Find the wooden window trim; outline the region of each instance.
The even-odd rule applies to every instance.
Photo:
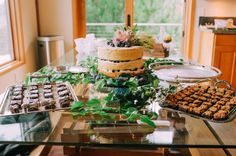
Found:
[[[12,52],[14,56],[14,60],[10,61],[9,62],[5,64],[0,66],[0,75],[4,74],[24,64],[25,63],[24,48],[23,32],[22,25],[21,14],[20,5],[20,1],[18,0],[9,0],[9,10],[11,27],[12,35],[13,52]]]
[[[73,38],[75,39],[81,37],[85,37],[86,35],[86,0],[72,0],[72,11],[73,27]]]
[[[125,25],[128,26],[128,16],[130,16],[130,26],[132,27],[134,23],[134,0],[125,0]]]
[[[14,60],[10,60],[3,63],[0,63],[0,67],[5,65],[15,60],[13,59]]]
[[[196,4],[196,0],[186,0],[186,4],[185,19],[185,28],[184,45],[183,50],[184,54],[184,58],[188,60],[189,59],[191,60],[193,56],[193,46],[194,30],[195,18]]]

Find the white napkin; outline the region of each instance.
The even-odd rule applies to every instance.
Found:
[[[95,56],[96,58],[97,54],[97,49],[98,47],[102,47],[106,46],[106,39],[101,38],[97,39],[95,38],[95,34],[87,34],[85,38],[78,38],[74,40],[76,45],[75,49],[78,53],[77,58],[77,63],[85,59],[87,58],[85,57],[91,56]]]

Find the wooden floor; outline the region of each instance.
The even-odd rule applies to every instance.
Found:
[[[53,146],[48,155],[49,156],[64,156],[63,151],[63,146]]]
[[[190,149],[189,149],[191,154],[189,155],[196,156],[227,156],[223,151],[222,149],[196,149],[192,148]],[[37,150],[37,148],[33,153],[32,151],[31,156],[45,156],[43,155],[48,156],[64,156],[63,151],[63,147],[61,146],[53,146],[49,152],[48,154],[40,154],[41,152],[41,150]],[[236,152],[236,150],[233,151]],[[185,155],[186,154],[182,155],[185,156]],[[148,156],[147,154],[146,156]]]

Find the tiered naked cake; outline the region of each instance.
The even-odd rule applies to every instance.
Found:
[[[98,71],[103,74],[109,77],[114,78],[115,78],[124,73],[132,75],[136,75],[140,74],[144,72],[144,60],[142,59],[143,55],[144,48],[139,46],[135,46],[131,47],[102,47],[98,48]]]

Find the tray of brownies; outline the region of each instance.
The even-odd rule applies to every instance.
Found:
[[[59,83],[52,82],[48,83],[38,83],[27,85],[21,85],[23,84],[18,85],[10,86],[7,90],[2,101],[0,109],[0,115],[13,115],[29,113],[56,110],[69,109],[73,101],[77,101],[77,97],[74,92],[71,85],[68,83]]]
[[[166,109],[182,113],[187,114],[193,117],[198,118],[209,121],[216,122],[228,122],[234,119],[236,112],[236,93],[226,81],[218,81],[214,86],[203,84],[196,84],[192,86],[189,86],[177,92],[172,94],[168,94],[165,99],[160,102],[160,106]],[[217,87],[222,83],[226,83],[227,87],[223,88]]]

